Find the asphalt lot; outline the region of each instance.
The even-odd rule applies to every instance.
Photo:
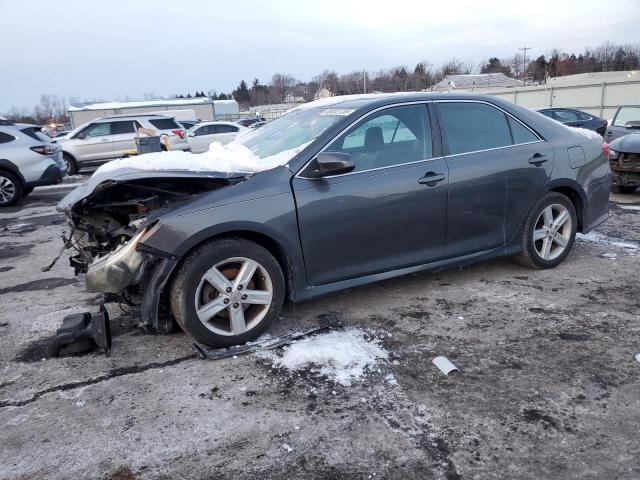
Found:
[[[387,281],[288,307],[270,333],[277,335],[314,325],[319,314],[339,311],[346,325],[370,332],[390,355],[351,386],[340,385],[309,369],[293,373],[273,366],[269,359],[254,354],[212,361],[195,359],[188,338],[182,333],[160,336],[144,334],[118,306],[110,306],[114,339],[112,356],[96,354],[56,359],[43,358],[47,340],[68,313],[97,309],[98,296],[84,292],[82,280],[75,278],[64,257],[48,272],[41,271],[59,251],[65,221],[53,208],[65,190],[38,189],[19,206],[0,210],[0,479],[84,478],[115,479],[243,478],[383,478],[490,479],[495,478],[640,479],[640,364],[633,358],[640,350],[640,195],[612,196],[610,220],[593,235],[579,239],[566,263],[554,271],[532,271],[503,259],[451,271],[421,274]],[[445,355],[461,366],[462,372],[445,378],[430,362],[436,355]]]

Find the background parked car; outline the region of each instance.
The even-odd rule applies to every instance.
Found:
[[[584,128],[595,131],[602,136],[604,136],[608,121],[606,120],[579,110],[567,108],[546,108],[537,110],[544,115],[568,126]]]
[[[640,184],[640,130],[637,130],[638,133],[628,134],[613,140],[609,145],[609,159],[612,172],[612,191],[615,193],[628,194],[633,193]]]
[[[185,129],[173,117],[160,115],[138,115],[136,116],[126,116],[108,117],[94,120],[79,127],[66,136],[55,140],[60,145],[63,152],[63,158],[67,164],[69,173],[72,174],[84,167],[98,165],[123,156],[128,151],[136,149],[135,140],[138,129],[142,127],[156,131],[158,135],[167,136],[172,150],[189,150]]]
[[[266,121],[265,118],[261,117],[253,117],[251,118],[246,118],[238,120],[236,123],[242,126],[247,127],[257,122],[262,122]]]
[[[182,125],[185,130],[188,130],[192,128],[196,125],[200,123],[200,121],[198,120],[177,120],[180,125]]]
[[[254,123],[249,126],[250,129],[256,129],[261,127],[267,123],[266,121],[260,121]]]
[[[225,144],[234,139],[238,133],[248,130],[247,128],[232,122],[213,121],[215,122],[204,122],[199,124],[187,133],[187,139],[192,152],[195,153],[201,153],[207,151],[211,143],[218,142]]]
[[[13,205],[24,196],[32,192],[35,187],[59,183],[67,174],[66,166],[62,159],[60,150],[57,145],[51,142],[49,137],[41,131],[41,127],[35,125],[17,124],[4,120],[0,120],[0,206],[6,206]]]
[[[618,108],[615,114],[610,125],[607,127],[605,135],[605,141],[609,143],[616,139],[628,134],[640,131],[640,105],[623,105]]]

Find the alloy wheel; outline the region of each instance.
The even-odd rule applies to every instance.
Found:
[[[544,260],[549,261],[556,259],[565,251],[571,239],[572,231],[572,221],[570,212],[566,207],[560,204],[553,204],[544,208],[537,219],[533,233],[533,238],[534,248],[538,256]]]
[[[229,336],[242,334],[258,325],[265,317],[271,305],[273,297],[273,283],[265,267],[256,261],[245,257],[233,257],[218,263],[205,272],[199,283],[195,293],[195,305],[196,313],[201,323],[209,330],[217,334]]]
[[[16,187],[12,180],[4,176],[0,176],[0,203],[8,203],[13,199],[16,194]]]

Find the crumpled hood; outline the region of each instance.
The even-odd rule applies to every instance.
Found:
[[[68,213],[80,202],[103,188],[106,188],[115,184],[143,179],[194,178],[228,179],[246,177],[247,173],[229,173],[225,172],[177,170],[142,170],[131,168],[124,168],[105,172],[97,172],[90,177],[86,182],[80,185],[69,193],[57,204],[57,211]]]
[[[631,133],[619,138],[615,140],[610,143],[610,148],[615,151],[626,153],[640,153],[640,132],[636,133]]]

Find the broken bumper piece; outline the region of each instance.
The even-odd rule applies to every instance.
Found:
[[[108,255],[97,259],[89,265],[86,276],[86,284],[88,292],[118,293],[122,292],[125,288],[138,282],[142,274],[145,255],[136,250],[137,245],[147,230],[146,227],[128,241]]]
[[[76,354],[94,350],[96,349],[103,352],[108,355],[111,349],[111,334],[110,330],[109,317],[104,305],[101,305],[99,313],[93,315],[87,312],[66,316],[63,320],[62,327],[57,330],[56,334],[48,348],[48,355],[55,358],[61,354]]]

